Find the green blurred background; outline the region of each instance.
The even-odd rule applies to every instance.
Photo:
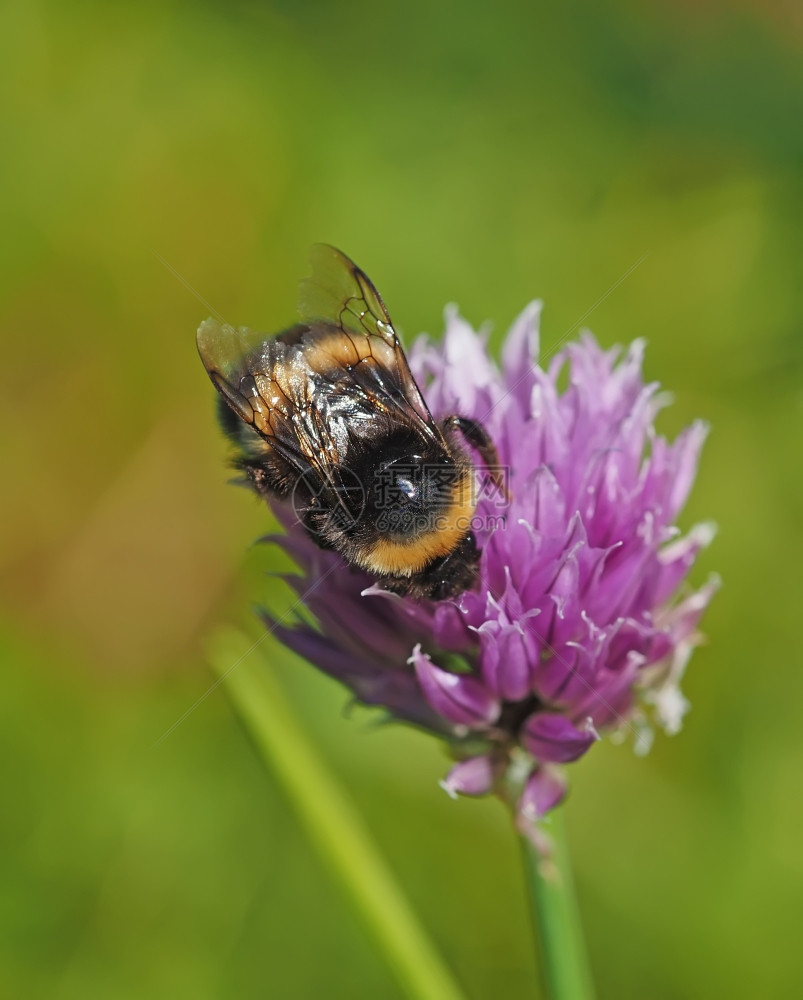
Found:
[[[219,622],[247,621],[254,601],[287,606],[289,597],[263,576],[276,556],[249,543],[270,527],[265,509],[226,484],[225,449],[213,419],[211,388],[195,353],[194,329],[209,312],[154,255],[155,251],[227,319],[275,331],[290,321],[310,242],[329,240],[356,258],[376,281],[404,333],[441,332],[443,304],[454,299],[475,325],[492,318],[498,335],[531,297],[545,298],[545,348],[585,320],[605,345],[648,337],[647,374],[676,393],[660,427],[669,434],[699,415],[713,424],[697,485],[682,525],[713,517],[721,532],[692,574],[694,583],[719,570],[725,583],[703,623],[710,643],[696,652],[685,687],[694,707],[679,738],[659,738],[646,760],[605,742],[574,768],[568,814],[581,902],[601,997],[796,996],[803,978],[799,938],[803,882],[801,565],[803,385],[801,249],[803,132],[800,8],[777,2],[560,5],[346,2],[71,4],[30,1],[0,7],[0,150],[3,513],[0,522],[3,801],[0,807],[0,992],[11,998],[400,997],[396,984],[338,885],[322,865],[272,777],[264,772],[221,691],[212,692],[158,747],[153,745],[210,687],[202,640]],[[448,765],[441,747],[419,734],[343,717],[344,692],[273,644],[268,653],[304,724],[343,781],[471,999],[532,997],[537,987],[516,843],[497,802],[450,801],[436,785]],[[644,253],[648,257],[600,301]]]

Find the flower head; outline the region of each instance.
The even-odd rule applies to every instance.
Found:
[[[408,356],[435,419],[455,412],[482,422],[495,443],[507,478],[507,492],[482,488],[472,526],[481,551],[478,584],[453,600],[416,602],[384,591],[331,552],[320,550],[281,508],[278,512],[288,530],[278,540],[302,570],[289,580],[314,615],[317,625],[271,623],[282,642],[348,687],[357,700],[436,733],[448,742],[457,761],[442,783],[448,794],[478,795],[495,792],[512,803],[521,830],[537,838],[537,821],[563,798],[566,788],[561,766],[580,758],[603,733],[633,731],[637,749],[647,749],[652,719],[669,732],[677,731],[687,705],[677,686],[697,637],[697,625],[717,583],[677,596],[697,553],[713,536],[710,525],[699,525],[683,537],[673,525],[692,484],[707,428],[696,422],[670,443],[654,431],[654,418],[667,399],[642,378],[643,343],[637,340],[626,353],[602,350],[588,332],[555,355],[544,369],[537,364],[539,303],[532,303],[517,320],[505,340],[500,368],[488,355],[485,338],[449,309],[442,344],[418,337]]]

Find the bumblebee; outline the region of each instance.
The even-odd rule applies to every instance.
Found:
[[[476,580],[479,555],[471,524],[477,503],[477,473],[465,445],[472,447],[493,475],[498,463],[495,447],[480,423],[454,414],[436,422],[425,403],[381,297],[365,273],[341,252],[328,245],[315,245],[312,254],[312,275],[301,283],[300,308],[302,322],[271,338],[209,319],[197,331],[198,352],[218,393],[222,426],[239,450],[235,463],[263,499],[290,501],[304,529],[321,548],[336,550],[347,563],[371,575],[386,590],[417,598],[444,599],[470,588]]]

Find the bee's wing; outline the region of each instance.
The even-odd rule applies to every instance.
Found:
[[[342,487],[337,474],[338,456],[337,445],[324,419],[314,408],[309,410],[306,421],[298,420],[297,405],[304,400],[288,394],[290,387],[276,380],[263,353],[267,341],[264,335],[244,327],[236,328],[210,318],[202,323],[197,334],[197,344],[200,356],[212,382],[234,411],[301,477],[314,476],[307,483],[327,484],[335,497]],[[311,389],[310,383],[302,383],[295,392],[306,397]]]
[[[268,366],[260,363],[259,355],[266,342],[265,335],[244,327],[236,328],[210,318],[203,322],[197,332],[198,351],[211,381],[236,414],[265,440],[299,472],[304,473],[311,463],[288,428],[287,419],[292,411],[291,403],[283,395],[268,370]]]
[[[304,323],[313,323],[321,320],[337,325],[348,337],[364,339],[368,355],[373,341],[382,344],[381,357],[386,358],[391,351],[392,363],[369,367],[373,374],[361,373],[360,381],[368,393],[383,404],[392,403],[408,417],[415,416],[430,434],[440,435],[411,371],[404,352],[381,296],[367,275],[343,253],[328,244],[314,244],[310,257],[312,273],[300,283],[299,310]],[[374,385],[365,385],[366,377],[374,381]],[[361,356],[367,352],[357,349]]]
[[[200,357],[212,382],[230,405],[246,423],[253,425],[258,404],[255,385],[242,370],[242,359],[257,345],[257,336],[246,328],[237,328],[210,318],[202,323],[197,332],[197,346]]]

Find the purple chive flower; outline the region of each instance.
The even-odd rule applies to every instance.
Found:
[[[408,355],[434,418],[456,413],[480,420],[494,439],[507,474],[510,497],[482,489],[473,527],[481,550],[479,585],[455,599],[438,602],[417,602],[387,593],[333,555],[316,547],[284,509],[276,508],[288,532],[277,539],[302,570],[288,579],[316,618],[317,625],[271,623],[282,642],[349,688],[356,699],[445,738],[457,762],[441,784],[450,795],[497,793],[514,807],[519,828],[540,843],[536,822],[563,799],[567,786],[560,766],[580,758],[602,734],[634,734],[636,750],[648,749],[653,721],[672,734],[679,729],[687,704],[678,687],[691,651],[698,641],[697,624],[718,584],[714,578],[697,591],[679,590],[697,554],[714,534],[711,525],[699,525],[682,537],[674,523],[693,482],[707,427],[698,421],[671,443],[656,433],[652,422],[667,398],[642,380],[643,341],[636,341],[623,356],[618,348],[604,352],[589,333],[559,351],[543,369],[537,365],[539,304],[530,304],[505,338],[500,369],[489,356],[485,341],[452,308],[446,312],[446,335],[439,345],[419,336]],[[568,370],[568,388],[558,389],[559,375]]]

